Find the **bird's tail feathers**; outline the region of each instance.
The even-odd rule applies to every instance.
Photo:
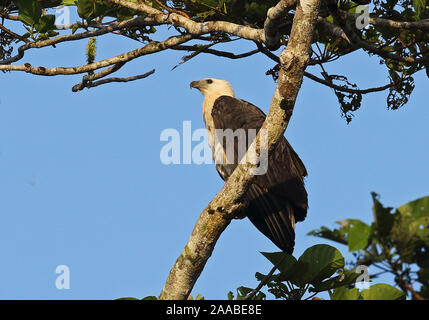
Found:
[[[279,248],[286,253],[292,254],[295,241],[295,225],[294,206],[287,201],[279,201],[276,196],[264,191],[257,185],[254,184],[250,186],[246,201],[249,202],[248,212],[247,214],[250,221]]]

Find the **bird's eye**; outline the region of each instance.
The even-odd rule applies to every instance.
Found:
[[[205,81],[209,84],[210,84],[214,81],[210,79],[209,79]]]

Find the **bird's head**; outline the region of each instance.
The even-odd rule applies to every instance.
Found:
[[[206,78],[198,81],[192,81],[190,84],[190,88],[195,88],[199,90],[205,97],[210,96],[220,96],[225,95],[234,97],[234,92],[229,82],[225,80],[210,78]]]

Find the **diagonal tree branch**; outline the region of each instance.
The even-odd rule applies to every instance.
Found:
[[[221,234],[229,224],[231,220],[243,206],[240,201],[254,177],[251,173],[252,164],[244,163],[239,165],[216,196],[209,204],[201,214],[184,249],[171,270],[169,275],[160,295],[159,299],[187,299],[195,283],[212,253],[216,243]],[[301,0],[297,7],[293,22],[291,34],[287,47],[281,54],[280,58],[281,68],[278,81],[267,117],[260,131],[268,132],[268,152],[270,153],[279,141],[288,125],[303,78],[304,71],[309,60],[312,37],[317,18],[320,0]],[[257,144],[255,149],[258,157],[260,154],[260,150]],[[259,141],[259,133],[253,144]]]
[[[0,29],[5,32],[17,39],[19,39],[21,41],[26,43],[30,41],[29,40],[17,34],[5,27],[4,26],[3,24],[0,24]]]
[[[272,268],[269,272],[264,278],[258,285],[255,289],[250,292],[244,299],[245,300],[249,300],[253,299],[258,292],[270,281],[274,273],[282,263],[284,260],[286,256],[282,256],[284,257],[275,265]]]

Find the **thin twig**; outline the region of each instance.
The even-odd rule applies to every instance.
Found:
[[[274,265],[270,271],[258,285],[255,289],[250,292],[244,299],[245,300],[251,300],[261,289],[264,286],[268,283],[276,270],[284,260],[286,257],[286,255],[284,255],[279,262],[275,265]]]
[[[24,38],[21,36],[17,34],[5,27],[1,24],[0,25],[0,29],[17,39],[18,39],[26,43],[30,42],[29,41],[28,39]]]
[[[339,91],[350,93],[364,94],[382,91],[394,86],[400,82],[392,82],[383,86],[365,89],[354,89],[343,86],[336,85],[326,80],[320,78],[306,71],[304,73],[305,77],[312,79],[312,80],[327,86]],[[278,63],[279,61],[279,57],[263,47],[263,45],[259,43],[256,43],[260,51],[268,57],[274,61]]]
[[[221,51],[207,48],[201,48],[194,46],[179,45],[171,48],[171,49],[175,50],[192,51],[196,52],[201,51],[202,53],[206,53],[231,59],[238,59],[248,57],[255,54],[259,52],[259,50],[257,49],[247,52],[239,54],[235,54],[230,52],[225,51]]]
[[[191,18],[184,12],[170,7],[163,3],[159,0],[154,0],[159,6],[163,8],[170,13],[176,13],[181,15],[189,19]]]
[[[117,82],[128,82],[137,80],[145,78],[149,76],[155,72],[155,69],[152,70],[142,75],[133,76],[124,78],[117,77],[113,77],[104,79],[94,82],[86,82],[83,87],[90,88],[91,88],[108,83]],[[75,87],[73,87],[72,91],[76,92],[80,90],[74,90]]]
[[[366,89],[354,89],[344,86],[336,85],[329,81],[320,78],[308,72],[303,73],[306,77],[311,79],[317,82],[332,88],[338,91],[357,94],[364,94],[376,92],[383,91],[392,87],[396,86],[398,83],[398,81],[394,82],[392,82],[383,86],[370,88]]]

